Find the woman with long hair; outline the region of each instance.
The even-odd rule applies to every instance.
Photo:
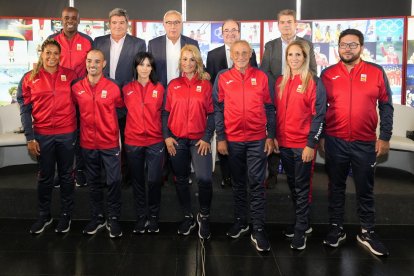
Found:
[[[181,76],[171,81],[168,86],[163,114],[163,134],[168,152],[170,155],[173,172],[176,180],[176,189],[179,201],[184,213],[184,219],[179,226],[177,234],[188,235],[196,224],[193,216],[191,204],[191,196],[189,184],[190,166],[192,161],[198,184],[199,192],[198,198],[200,206],[197,221],[199,225],[199,237],[203,239],[210,238],[209,218],[212,195],[212,166],[211,141],[214,131],[214,121],[212,95],[212,88],[208,74],[204,72],[202,59],[199,49],[192,45],[185,45],[181,50],[179,65]]]
[[[53,221],[50,208],[55,170],[55,164],[57,164],[58,174],[60,181],[61,207],[60,219],[55,231],[59,233],[65,233],[69,231],[71,222],[71,216],[73,209],[74,180],[72,174],[73,168],[76,121],[76,112],[71,95],[71,83],[76,77],[75,71],[59,66],[59,60],[61,48],[58,42],[52,39],[46,39],[41,46],[41,53],[37,64],[34,69],[25,74],[19,85],[17,98],[20,106],[22,123],[27,141],[28,150],[31,155],[37,157],[39,166],[38,179],[39,218],[32,226],[30,230],[31,234],[39,234]]]
[[[303,250],[306,246],[306,235],[312,231],[309,221],[311,196],[311,185],[316,149],[322,131],[326,105],[326,93],[322,82],[312,74],[309,68],[310,57],[309,55],[310,49],[307,43],[296,39],[287,46],[285,57],[286,61],[283,73],[277,80],[275,87],[276,129],[275,148],[280,150],[282,164],[287,176],[287,181],[291,192],[293,204],[295,208],[295,224],[285,231],[285,235],[293,239],[290,245],[292,249]]]
[[[151,53],[141,52],[134,57],[134,80],[124,86],[122,90],[127,112],[125,135],[125,144],[128,161],[130,168],[134,199],[134,206],[137,217],[133,233],[155,233],[159,232],[158,222],[160,206],[162,177],[162,170],[165,154],[165,146],[162,134],[162,119],[161,115],[164,96],[164,89],[161,83],[157,81],[157,76],[154,58]],[[147,168],[148,198],[146,197],[145,176],[145,164]]]

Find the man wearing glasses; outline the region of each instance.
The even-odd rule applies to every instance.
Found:
[[[195,40],[181,34],[182,28],[182,14],[175,10],[170,10],[165,13],[163,20],[163,25],[166,33],[167,34],[150,40],[148,46],[148,52],[152,53],[155,60],[158,78],[165,88],[172,79],[179,77],[179,60],[181,48],[187,44],[191,44],[199,48],[198,42]]]
[[[223,71],[217,76],[213,90],[216,130],[218,143],[217,148],[219,153],[228,156],[233,179],[234,214],[235,218],[233,226],[228,230],[227,237],[236,238],[249,231],[248,216],[247,185],[250,191],[250,211],[253,228],[251,239],[258,251],[270,251],[270,245],[265,232],[265,207],[266,203],[264,183],[265,177],[267,156],[273,151],[274,147],[273,139],[275,135],[275,111],[268,85],[268,79],[265,73],[258,69],[250,66],[249,62],[252,55],[252,49],[247,41],[241,40],[233,43],[230,50],[230,55],[234,65],[231,69]]]
[[[320,146],[325,150],[326,166],[329,179],[329,217],[330,229],[323,243],[331,247],[338,247],[341,242],[346,239],[346,234],[343,228],[346,182],[350,168],[352,171],[356,190],[358,215],[360,220],[361,229],[357,235],[358,242],[365,246],[375,255],[385,256],[390,253],[374,232],[375,220],[374,195],[374,175],[377,157],[388,153],[390,145],[389,141],[392,135],[393,119],[392,93],[385,73],[382,67],[376,64],[363,61],[360,56],[364,48],[364,38],[362,33],[354,28],[342,31],[339,37],[338,51],[340,59],[338,63],[324,70],[321,74],[321,78],[326,88],[327,94],[327,103],[325,137]],[[379,137],[375,136],[378,122],[377,102],[380,120]]]
[[[278,26],[281,36],[280,37],[270,41],[265,44],[265,49],[260,67],[265,72],[266,72],[269,78],[269,87],[273,92],[276,79],[283,74],[283,70],[285,63],[285,55],[286,49],[289,43],[295,40],[303,40],[307,42],[310,48],[310,71],[316,75],[317,73],[317,68],[314,51],[312,43],[296,35],[296,26],[297,28],[296,13],[294,10],[285,9],[279,12],[277,16]],[[277,179],[279,162],[279,154],[274,153],[269,156],[268,165],[269,175],[266,182],[266,187],[271,188],[277,183]],[[294,235],[287,230],[286,235]]]
[[[231,68],[233,64],[233,62],[230,57],[230,48],[233,42],[240,40],[240,22],[231,19],[224,21],[222,28],[222,34],[224,42],[224,45],[208,52],[207,59],[207,71],[211,77],[210,81],[211,81],[213,85],[217,75],[221,70]],[[227,156],[219,154],[218,152],[220,161],[220,167],[222,178],[221,186],[231,186],[231,177],[230,168],[228,162]],[[257,64],[255,52],[253,51],[249,62],[251,66],[257,67]]]

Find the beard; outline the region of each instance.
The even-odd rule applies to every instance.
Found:
[[[349,58],[345,58],[345,55],[341,54],[339,54],[340,58],[341,61],[346,64],[352,64],[356,61],[360,59],[361,52],[357,52],[359,53],[354,54]]]

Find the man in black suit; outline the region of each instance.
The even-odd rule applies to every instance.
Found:
[[[127,83],[133,80],[134,70],[133,69],[134,58],[138,52],[146,52],[146,45],[144,40],[132,36],[127,33],[128,29],[128,15],[126,10],[118,8],[114,8],[109,14],[109,25],[111,33],[94,39],[93,48],[99,49],[104,53],[107,63],[103,72],[105,77],[114,79],[121,87]],[[122,171],[124,183],[129,180],[124,148],[124,142],[125,138],[124,133],[126,122],[126,108],[118,109],[117,110],[122,146]]]
[[[266,43],[262,61],[260,68],[267,73],[269,80],[269,87],[273,92],[276,79],[283,73],[285,62],[285,52],[288,44],[295,40],[304,40],[310,45],[310,71],[317,75],[317,69],[313,45],[311,42],[297,36],[296,35],[296,29],[297,25],[296,18],[296,11],[287,9],[279,12],[277,16],[278,24],[278,28],[282,36]],[[270,188],[277,183],[278,170],[280,159],[277,154],[274,153],[269,156],[268,161],[269,174],[266,183],[267,187]]]
[[[172,79],[179,77],[179,71],[178,69],[180,53],[182,47],[187,44],[191,44],[199,48],[198,42],[195,40],[181,34],[182,28],[182,16],[178,11],[170,10],[165,13],[163,20],[163,25],[165,29],[166,35],[155,38],[149,41],[148,50],[154,56],[158,78],[165,88]]]
[[[222,69],[232,68],[233,62],[230,57],[230,48],[233,42],[240,40],[240,33],[241,27],[239,22],[232,19],[227,19],[229,20],[224,21],[222,27],[222,36],[223,34],[224,45],[208,52],[207,59],[207,71],[210,75],[212,84],[214,84],[217,75]],[[218,153],[220,161],[220,168],[222,176],[221,186],[223,187],[227,185],[230,186],[231,184],[231,177],[230,168],[227,155],[222,155]],[[257,67],[257,64],[255,52],[253,51],[252,55],[249,62],[251,66]]]

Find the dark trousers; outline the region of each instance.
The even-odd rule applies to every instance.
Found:
[[[90,205],[92,218],[104,215],[104,197],[103,193],[104,183],[100,182],[101,174],[101,167],[105,168],[106,178],[106,183],[108,190],[107,200],[108,206],[108,214],[110,218],[119,219],[121,212],[121,186],[120,149],[118,148],[99,150],[92,150],[83,148],[82,151],[85,163],[86,172],[86,176],[89,188]]]
[[[231,179],[231,173],[230,166],[229,162],[228,157],[227,155],[223,155],[217,152],[218,156],[219,156],[220,164],[220,169],[222,177],[222,180],[229,179]]]
[[[76,136],[75,153],[75,175],[79,169],[80,170],[83,171],[85,168],[85,163],[83,159],[82,152],[80,145],[80,131],[78,128],[76,131]]]
[[[189,184],[189,178],[191,171],[190,163],[192,162],[199,190],[198,199],[199,197],[200,211],[201,215],[209,215],[212,198],[212,157],[211,152],[203,156],[197,153],[198,147],[194,145],[199,141],[195,140],[176,138],[178,145],[176,145],[176,155],[170,157],[173,171],[176,178],[176,189],[179,201],[185,215],[192,215],[191,196]]]
[[[268,177],[277,176],[279,171],[279,163],[281,158],[279,153],[272,153],[268,156],[267,161],[268,159]]]
[[[306,163],[302,161],[302,156],[303,148],[288,148],[280,147],[280,155],[285,172],[286,172],[287,180],[291,193],[293,204],[295,208],[295,230],[301,231],[305,231],[309,228],[310,206],[311,180],[313,175],[314,161]]]
[[[360,220],[361,226],[365,229],[372,229],[375,224],[375,212],[373,188],[374,188],[374,177],[376,161],[375,145],[375,141],[371,142],[364,142],[360,141],[348,142],[338,138],[327,136],[325,140],[326,163],[326,167],[329,178],[329,215],[331,224],[342,225],[344,218],[345,200],[346,180],[351,167],[353,175],[356,190],[357,204],[357,210]]]
[[[159,217],[161,193],[161,186],[163,179],[162,174],[162,170],[164,162],[165,152],[165,146],[164,141],[156,144],[148,146],[133,146],[126,144],[125,148],[129,165],[131,170],[131,176],[134,198],[134,205],[137,217],[146,216],[146,215]],[[147,207],[145,179],[145,164],[147,168],[148,188],[148,212]]]
[[[38,176],[38,196],[40,217],[49,217],[51,214],[50,208],[54,177],[55,173],[55,164],[57,164],[57,169],[60,182],[61,204],[61,213],[72,214],[74,202],[74,181],[72,173],[73,169],[74,153],[74,148],[76,137],[75,131],[73,133],[54,135],[43,135],[35,134],[35,138],[38,142],[40,146],[40,155],[38,158],[39,169]]]
[[[242,222],[247,222],[247,182],[249,182],[250,196],[250,207],[252,223],[254,229],[259,229],[264,227],[265,221],[265,207],[266,203],[264,181],[265,181],[266,167],[266,163],[267,157],[265,152],[264,152],[265,140],[258,140],[260,141],[244,142],[228,142],[229,160],[233,182],[232,188],[233,190],[235,218],[240,218]]]

